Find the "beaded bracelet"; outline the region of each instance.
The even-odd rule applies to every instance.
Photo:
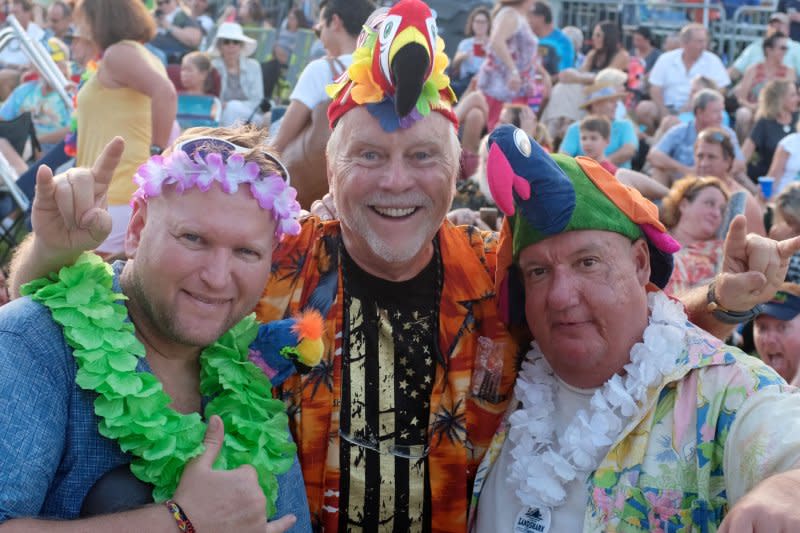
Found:
[[[178,528],[181,532],[188,533],[197,533],[193,525],[180,506],[175,501],[170,499],[163,502],[175,520]]]

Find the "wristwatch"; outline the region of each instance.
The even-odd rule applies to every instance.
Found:
[[[715,292],[716,278],[709,285],[707,296],[707,308],[718,321],[727,324],[738,324],[747,322],[753,319],[761,313],[762,309],[762,305],[758,304],[749,310],[743,311],[730,311],[722,307],[717,301]]]
[[[155,144],[151,144],[153,145],[150,145],[150,156],[159,155],[163,152],[163,148]]]

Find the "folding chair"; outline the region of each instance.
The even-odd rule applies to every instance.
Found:
[[[256,39],[257,43],[257,47],[251,57],[262,63],[268,60],[272,57],[272,50],[277,39],[277,30],[273,28],[244,28],[243,31],[249,37]]]
[[[216,110],[214,107],[218,100],[216,97],[209,95],[199,95],[179,94],[176,118],[182,130],[192,127],[202,126],[207,127],[217,127],[219,124],[219,118],[221,105],[217,105]]]
[[[311,47],[316,39],[316,35],[313,30],[305,29],[298,29],[294,47],[286,70],[279,81],[276,88],[279,101],[288,103],[290,94],[298,80],[300,75],[310,60],[311,52]]]
[[[0,265],[5,264],[10,257],[13,250],[19,243],[18,239],[24,232],[30,201],[16,183],[17,174],[5,158],[0,153]]]

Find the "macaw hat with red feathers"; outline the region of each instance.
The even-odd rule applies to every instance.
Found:
[[[651,282],[660,288],[665,287],[672,273],[673,263],[672,254],[680,249],[680,245],[668,234],[658,217],[658,208],[637,190],[624,185],[591,158],[546,153],[537,143],[521,130],[510,125],[504,125],[494,130],[489,138],[489,152],[487,166],[487,179],[491,193],[498,207],[506,216],[501,235],[500,249],[498,255],[498,273],[501,301],[520,291],[521,286],[509,287],[509,283],[521,283],[507,274],[512,271],[521,251],[526,247],[563,232],[583,230],[603,230],[621,234],[632,240],[645,238],[650,252]]]
[[[422,0],[400,0],[388,11],[372,18],[364,28],[359,38],[350,67],[332,84],[325,88],[332,101],[328,109],[329,126],[333,128],[340,117],[357,106],[364,105],[387,132],[409,127],[433,111],[441,113],[457,127],[458,121],[452,109],[456,99],[445,71],[449,61],[444,51],[444,41],[439,37],[434,13]]]

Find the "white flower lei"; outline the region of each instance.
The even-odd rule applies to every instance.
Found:
[[[630,361],[625,367],[626,375],[615,374],[592,397],[589,411],[581,409],[562,435],[556,436],[552,417],[555,407],[556,378],[537,344],[533,342],[516,382],[514,395],[523,405],[509,417],[509,441],[513,461],[509,467],[510,480],[517,485],[516,494],[523,505],[556,507],[562,505],[566,498],[565,485],[580,473],[594,470],[623,428],[623,423],[638,412],[649,388],[658,384],[677,367],[677,361],[685,348],[685,325],[687,318],[681,305],[671,300],[662,291],[648,294],[648,305],[651,312],[648,327],[644,330],[643,341],[632,346]]]

